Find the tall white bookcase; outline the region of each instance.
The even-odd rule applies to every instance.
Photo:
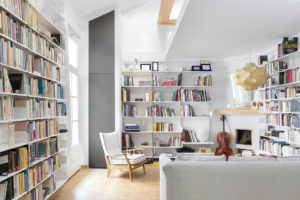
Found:
[[[210,131],[210,119],[212,111],[211,105],[211,92],[212,86],[194,86],[199,76],[204,76],[211,75],[212,71],[191,71],[192,65],[198,65],[194,62],[179,62],[165,61],[159,62],[159,71],[143,71],[139,70],[140,64],[151,64],[151,62],[142,61],[137,66],[137,71],[126,71],[125,68],[122,70],[121,75],[133,77],[134,84],[129,86],[124,86],[122,84],[121,90],[126,89],[130,91],[130,101],[123,101],[121,96],[122,106],[128,104],[136,107],[136,111],[135,116],[123,116],[123,110],[121,107],[122,123],[122,128],[123,134],[129,134],[131,137],[135,147],[142,147],[147,158],[158,158],[161,153],[169,153],[173,156],[177,155],[176,149],[182,148],[184,146],[189,146],[195,149],[195,153],[199,153],[199,147],[210,147],[215,143],[210,141],[204,142],[180,142],[180,145],[172,146],[166,146],[170,137],[176,137],[181,140],[183,129],[196,131],[200,128],[204,128]],[[174,101],[173,96],[178,89],[201,90],[205,90],[210,98],[208,101]],[[147,108],[156,105],[167,108],[174,109],[176,116],[160,117],[147,116],[146,113]],[[173,131],[153,131],[153,123],[161,123],[159,122],[172,123],[173,125]],[[146,101],[146,94],[151,90],[160,91],[162,95],[162,101]],[[193,107],[196,116],[192,117],[183,117],[181,113],[181,107],[184,105],[189,105]],[[140,86],[139,81],[151,81],[153,76],[158,76],[159,78],[160,86]],[[131,132],[125,130],[125,124],[136,124],[140,127],[140,132]],[[161,86],[165,78],[174,78],[175,82],[174,86]],[[181,76],[181,85],[177,85],[179,76]],[[124,63],[131,66],[134,64],[125,61]],[[140,145],[147,142],[148,146]],[[137,98],[143,101],[136,101]]]
[[[260,153],[263,154],[281,157],[285,157],[300,156],[300,109],[295,110],[291,109],[291,103],[300,105],[299,103],[300,95],[297,88],[300,88],[300,50],[273,60],[263,65],[267,73],[272,77],[267,80],[266,84],[262,85],[259,90],[259,101],[261,104],[260,111],[267,113],[266,120],[266,129],[260,137]],[[280,131],[281,133],[277,136],[271,135],[272,130]],[[293,119],[291,121],[287,118]]]
[[[69,118],[69,70],[66,66],[67,51],[63,48],[59,46],[41,32],[39,28],[35,28],[16,13],[17,11],[7,7],[7,0],[5,0],[0,2],[0,10],[10,17],[14,21],[36,35],[38,37],[44,39],[49,47],[53,48],[58,52],[62,53],[63,62],[59,63],[49,57],[42,52],[31,48],[24,43],[19,42],[14,38],[0,32],[0,38],[4,38],[5,41],[9,41],[13,46],[36,58],[40,58],[54,66],[60,69],[60,80],[54,79],[50,77],[41,75],[34,72],[4,63],[0,63],[0,68],[4,68],[7,69],[8,73],[14,73],[23,74],[24,79],[31,78],[35,78],[45,80],[49,83],[64,86],[64,98],[51,97],[47,96],[36,96],[24,93],[1,92],[0,94],[1,98],[10,98],[13,102],[18,99],[25,99],[29,100],[33,99],[42,101],[55,102],[54,105],[58,103],[63,103],[67,105],[67,110],[66,115],[58,114],[58,107],[55,105],[55,115],[51,116],[47,113],[42,117],[15,119],[13,112],[9,114],[13,117],[8,120],[1,120],[0,125],[8,124],[14,124],[18,122],[39,122],[51,120],[56,120],[57,124],[57,131],[53,134],[49,132],[48,136],[37,138],[31,141],[29,137],[30,136],[21,138],[16,133],[15,137],[15,144],[1,144],[0,149],[0,156],[10,151],[20,148],[27,147],[28,153],[28,162],[26,167],[19,169],[4,176],[0,176],[0,184],[25,172],[26,172],[28,176],[30,170],[42,164],[55,156],[59,156],[56,167],[46,173],[46,177],[33,184],[28,186],[21,194],[14,194],[14,200],[21,199],[25,199],[37,190],[42,191],[44,187],[49,187],[49,191],[45,197],[40,192],[40,198],[37,195],[36,199],[48,199],[55,192],[66,182],[67,178],[65,171],[67,167],[68,144],[70,132],[59,133],[60,128],[70,130],[69,123],[70,119]],[[39,158],[31,162],[29,159],[29,152],[30,146],[43,142],[49,141],[53,138],[57,138],[57,151],[52,154],[48,153],[48,156]],[[32,12],[34,12],[39,24],[51,33],[61,34],[64,38],[64,34],[36,9],[32,7]],[[3,20],[1,23],[3,27]]]

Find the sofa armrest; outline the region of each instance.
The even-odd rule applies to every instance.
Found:
[[[177,184],[175,180],[176,180],[176,173],[175,162],[171,160],[169,156],[166,154],[161,154],[159,158],[160,172],[160,200],[176,200],[176,192],[172,191],[176,188],[175,185]]]

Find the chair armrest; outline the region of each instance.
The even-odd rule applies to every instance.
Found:
[[[109,154],[106,156],[112,157],[117,156],[121,156],[126,154],[124,153],[121,153],[117,154]]]
[[[136,149],[123,150],[126,152],[136,151],[145,150],[142,148],[134,148]]]

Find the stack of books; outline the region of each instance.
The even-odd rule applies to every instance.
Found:
[[[125,124],[125,131],[130,132],[139,132],[140,130],[138,125],[136,124]]]

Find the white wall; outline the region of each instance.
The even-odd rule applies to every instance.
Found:
[[[122,59],[126,61],[136,58],[140,60],[147,60],[151,59],[156,60],[163,58],[174,30],[174,26],[170,25],[158,25],[157,23],[159,12],[160,5],[160,1],[154,0],[141,7],[135,9],[122,15]]]
[[[231,74],[234,74],[237,69],[241,69],[246,63],[250,61],[249,56],[244,56],[240,57],[232,58],[226,60],[213,62],[213,90],[212,88],[213,107],[214,109],[227,108],[234,108],[234,102],[232,89],[231,78]],[[259,140],[260,130],[264,128],[263,124],[260,123],[260,119],[265,117],[258,115],[227,115],[227,122],[225,123],[226,131],[232,134],[232,143],[231,148],[235,149],[234,143],[235,139],[235,133],[236,129],[248,129],[252,130],[252,139],[254,150],[258,150],[259,144]],[[222,131],[222,123],[220,120],[221,115],[213,115],[211,122],[211,139],[216,142],[216,136],[218,132]]]

